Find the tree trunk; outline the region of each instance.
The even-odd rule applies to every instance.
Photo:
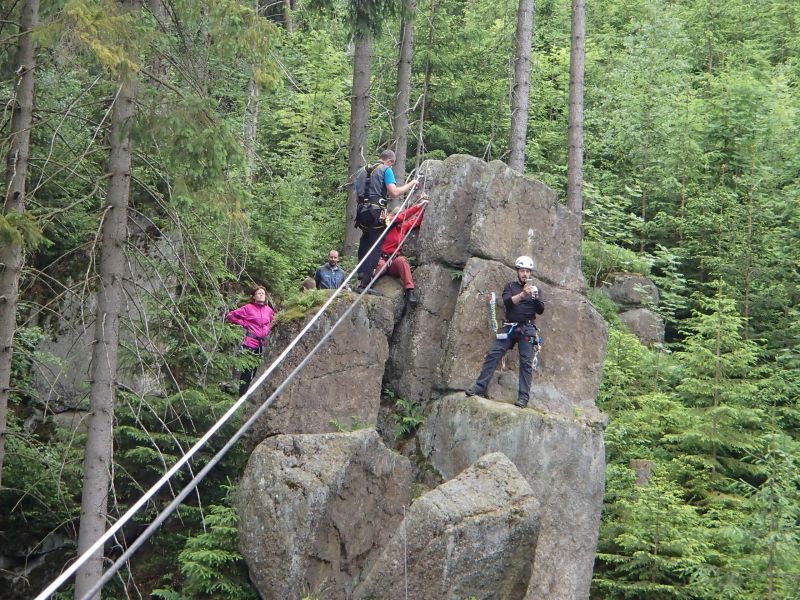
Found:
[[[260,90],[255,79],[256,64],[252,66],[253,75],[248,82],[247,97],[244,119],[245,172],[247,180],[252,182],[253,172],[255,166],[256,150],[256,142],[260,102]],[[254,0],[253,6],[257,17],[259,14],[259,0]]]
[[[416,0],[404,0],[404,8],[400,36],[400,43],[394,113],[393,133],[396,157],[396,161],[393,170],[398,181],[402,182],[405,178],[408,140],[408,119],[411,78],[411,69],[413,52],[414,16],[416,12]]]
[[[39,0],[28,0],[22,8],[19,43],[14,63],[17,76],[16,86],[10,104],[12,110],[10,135],[11,145],[7,158],[5,196],[2,215],[23,214],[25,210],[26,183],[30,145],[30,133],[33,121],[35,69],[35,47],[32,31],[38,24]],[[19,275],[24,262],[24,248],[22,239],[16,239],[10,243],[0,244],[0,489],[5,453],[5,441],[7,429],[7,410],[10,391],[11,365],[13,353],[13,340],[16,327]]]
[[[244,136],[245,156],[245,168],[247,180],[252,182],[256,156],[256,142],[260,100],[260,91],[257,83],[253,77],[248,81],[247,104],[245,110]]]
[[[285,27],[288,33],[294,33],[294,24],[291,0],[284,0],[284,13]]]
[[[531,58],[533,30],[534,0],[519,0],[517,15],[516,50],[515,59],[514,80],[511,103],[511,123],[509,137],[509,151],[508,166],[519,172],[524,172],[525,166],[525,149],[527,137],[528,114],[530,90]]]
[[[585,53],[585,0],[572,0],[572,34],[570,64],[568,146],[567,195],[567,204],[572,211],[578,214],[582,214],[583,202],[582,194],[583,182],[583,111],[584,89]]]
[[[430,24],[428,36],[423,88],[420,106],[420,113],[415,163],[415,168],[418,169],[421,162],[424,157],[425,150],[424,141],[424,128],[425,122],[428,91],[430,87],[430,83],[432,67],[432,63],[431,59],[434,40],[435,21],[437,5],[437,0],[432,0],[431,7]]]
[[[368,161],[368,152],[367,147],[368,137],[369,96],[372,60],[372,37],[368,34],[364,34],[355,37],[355,49],[353,61],[353,82],[351,100],[351,116],[348,167],[348,196],[346,210],[345,237],[345,254],[354,255],[358,242],[358,230],[354,226],[357,200],[353,184],[357,170]]]
[[[102,242],[100,264],[100,278],[95,319],[95,331],[90,372],[90,402],[91,416],[84,457],[84,472],[78,545],[78,555],[84,554],[106,530],[108,496],[112,475],[113,443],[113,421],[119,342],[119,317],[122,306],[128,207],[131,181],[131,146],[130,131],[135,111],[136,82],[123,76],[113,108],[110,137],[110,181],[107,193],[107,205],[102,222]],[[101,577],[103,565],[103,549],[99,548],[77,572],[75,582],[75,599],[81,599]],[[139,4],[134,1],[126,5],[135,9]]]

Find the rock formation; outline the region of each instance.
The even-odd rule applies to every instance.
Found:
[[[402,600],[407,597],[419,600],[522,598],[526,592],[531,575],[531,557],[535,554],[539,520],[539,506],[530,487],[510,460],[500,453],[492,453],[479,459],[457,476],[421,497],[412,504],[394,535],[370,570],[364,582],[355,589],[354,600]]]
[[[387,450],[374,430],[362,430],[353,433],[294,435],[281,435],[266,440],[253,452],[240,484],[239,503],[241,548],[249,566],[251,578],[263,597],[270,599],[298,599],[310,592],[324,590],[323,598],[330,599],[347,599],[367,560],[381,551],[402,519],[404,506],[409,503],[411,488],[411,469],[407,459]]]
[[[385,297],[368,297],[263,418],[250,442],[261,442],[251,458],[241,490],[242,549],[260,593],[266,598],[291,598],[296,592],[323,589],[325,598],[402,598],[407,580],[411,598],[583,599],[588,597],[602,501],[604,479],[603,416],[595,407],[605,349],[606,325],[582,293],[579,218],[560,204],[552,191],[496,162],[488,164],[472,157],[455,156],[443,161],[427,161],[421,169],[431,201],[415,244],[419,252],[415,276],[420,304],[414,309],[405,306],[396,283],[386,278],[375,286]],[[523,410],[509,404],[516,399],[518,358],[513,350],[489,387],[489,399],[464,397],[463,390],[473,382],[494,336],[490,326],[488,296],[516,277],[512,265],[520,253],[535,257],[533,276],[547,308],[537,321],[545,341],[540,368],[535,373],[530,407]],[[375,432],[332,433],[331,421],[378,424],[381,382],[397,396],[425,406],[425,421],[417,436],[419,470],[435,470],[445,482],[409,504],[411,481],[400,457],[395,457],[396,488],[389,492],[387,452]],[[253,400],[264,400],[344,310],[338,303]],[[275,356],[303,325],[300,321],[273,329],[271,356]],[[367,475],[368,455],[379,461],[378,471]],[[497,319],[503,319],[502,300],[497,303]]]
[[[646,277],[637,274],[616,272],[606,276],[602,286],[596,289],[616,303],[620,308],[619,319],[645,345],[659,344],[664,342],[665,330],[665,324],[663,318],[651,309],[659,303],[659,292],[653,281]]]

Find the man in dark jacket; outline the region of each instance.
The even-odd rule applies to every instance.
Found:
[[[338,266],[339,258],[339,253],[336,249],[329,251],[328,261],[317,269],[314,280],[316,285],[316,289],[338,289],[346,277],[346,273]]]
[[[539,290],[530,281],[534,261],[529,256],[520,256],[515,263],[517,274],[517,281],[510,282],[505,287],[502,295],[505,308],[505,322],[484,361],[481,371],[475,384],[466,390],[466,396],[485,395],[495,370],[503,356],[516,344],[519,349],[520,363],[518,397],[515,405],[521,408],[527,407],[532,377],[533,347],[533,339],[536,335],[535,316],[544,312],[544,305],[539,296]]]

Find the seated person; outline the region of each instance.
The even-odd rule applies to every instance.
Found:
[[[400,278],[404,287],[406,300],[412,306],[417,305],[417,298],[414,291],[415,287],[409,262],[402,253],[401,244],[410,230],[420,227],[422,221],[424,208],[430,201],[425,197],[420,203],[413,205],[404,211],[400,212],[399,208],[395,208],[387,218],[387,225],[394,218],[394,222],[386,236],[381,249],[381,256],[375,271],[376,275],[387,273],[392,276]],[[398,249],[396,255],[389,261],[389,257]]]

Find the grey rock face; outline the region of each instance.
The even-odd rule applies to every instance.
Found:
[[[582,294],[549,285],[544,281],[534,278],[535,285],[540,288],[545,307],[545,313],[537,317],[537,324],[544,339],[541,366],[533,375],[531,406],[553,413],[573,417],[577,411],[589,418],[597,418],[598,412],[594,403],[601,379],[607,333],[605,322]],[[471,257],[463,273],[461,289],[450,326],[446,349],[443,355],[443,389],[465,389],[474,383],[486,354],[495,339],[491,330],[488,291],[494,291],[497,297],[496,310],[497,320],[502,322],[504,315],[502,291],[506,283],[516,278],[515,271],[496,262]],[[515,348],[506,354],[506,370],[498,369],[489,390],[489,398],[512,402],[517,398],[519,351]]]
[[[512,266],[519,255],[528,254],[534,258],[536,276],[554,285],[578,291],[583,289],[584,282],[580,267],[580,222],[579,217],[557,202],[556,193],[543,184],[517,173],[498,160],[488,164],[474,157],[455,155],[443,161],[426,161],[420,168],[429,183],[427,189],[431,199],[419,238],[421,264],[439,262],[455,266],[464,266],[470,256],[478,256]]]
[[[417,401],[429,399],[434,388],[441,387],[440,362],[444,355],[449,325],[459,292],[459,281],[454,279],[450,269],[438,264],[426,264],[417,268],[414,274],[419,302],[417,308],[408,312],[395,331],[390,344],[390,356],[386,379],[388,383],[401,397]]]
[[[385,363],[388,357],[388,339],[394,324],[392,300],[370,295],[359,304],[303,369],[301,374],[293,380],[249,432],[248,444],[251,448],[270,435],[278,433],[320,433],[337,431],[333,422],[349,427],[353,422],[370,425],[376,425],[380,399],[381,385]],[[260,404],[270,397],[277,387],[298,364],[303,360],[346,309],[355,296],[347,295],[340,301],[335,302],[262,386],[251,396],[246,415],[250,416]],[[310,319],[311,314],[301,321],[277,324],[270,334],[268,351],[264,364],[269,365],[283,351]],[[264,370],[263,365],[256,377]]]
[[[603,417],[594,404],[600,381],[607,334],[604,321],[581,293],[579,222],[544,185],[510,171],[504,164],[457,156],[423,165],[431,201],[418,237],[417,308],[406,307],[398,281],[385,277],[375,285],[382,297],[369,296],[263,418],[253,438],[257,442],[276,433],[320,433],[267,438],[254,453],[241,489],[242,547],[255,582],[264,598],[298,598],[311,591],[334,599],[404,599],[407,580],[410,599],[477,598],[565,600],[588,598],[602,503],[604,478]],[[537,321],[545,341],[540,368],[534,375],[530,408],[522,410],[508,404],[517,397],[518,350],[512,350],[488,392],[498,402],[451,393],[473,384],[492,340],[487,292],[497,292],[496,319],[503,321],[502,288],[517,275],[510,266],[518,255],[528,253],[535,258],[534,278],[547,307]],[[354,418],[371,425],[378,419],[381,381],[399,396],[426,406],[426,420],[416,438],[403,441],[410,456],[418,447],[426,460],[414,485],[440,486],[419,498],[400,518],[412,486],[409,463],[395,456],[391,482],[386,479],[386,448],[371,438],[354,442],[344,434],[330,434],[332,418],[346,425]],[[345,307],[336,306],[272,377],[278,383],[308,353]],[[303,322],[274,328],[268,362],[302,328]],[[387,401],[380,426],[391,444],[392,406]],[[254,402],[263,401],[274,389],[270,383]]]
[[[69,280],[65,282],[65,292],[56,305],[34,317],[34,321],[48,333],[37,348],[44,356],[38,361],[34,384],[44,405],[56,412],[67,409],[75,409],[86,396],[89,388],[88,380],[94,333],[94,318],[96,310],[96,291]],[[142,258],[149,257],[159,260],[177,260],[179,241],[165,237],[153,241],[146,232],[151,223],[145,216],[131,215],[129,245],[137,247],[140,254],[133,260],[127,261],[123,282],[125,303],[121,311],[119,329],[121,342],[158,354],[164,352],[166,348],[156,345],[146,333],[153,317],[144,298],[158,296],[173,298],[176,281],[165,279]],[[145,371],[138,369],[126,369],[122,363],[117,371],[117,380],[139,395],[164,394],[163,374],[157,371]]]
[[[419,600],[459,600],[474,596],[479,599],[514,600],[524,597],[531,574],[531,558],[535,552],[538,527],[538,504],[529,486],[508,458],[498,452],[481,458],[459,475],[416,500],[407,512],[404,520],[353,596],[354,600],[402,600],[407,597]]]
[[[646,277],[637,274],[625,273],[612,273],[606,277],[603,286],[596,289],[618,304],[629,307],[634,306],[642,306],[657,305],[659,301],[659,295],[658,290],[653,281]]]
[[[649,346],[655,343],[664,343],[665,325],[663,319],[652,311],[645,308],[636,308],[620,313],[619,317],[622,322],[633,334],[637,336],[642,343]]]
[[[410,502],[411,468],[408,460],[387,450],[374,430],[362,430],[351,433],[279,436],[266,440],[252,453],[239,487],[240,547],[249,567],[251,579],[264,599],[298,599],[311,592],[322,592],[322,597],[335,600],[351,597],[352,587],[359,579],[368,559],[384,546],[403,518],[403,507]]]
[[[561,418],[479,398],[467,398],[462,394],[450,394],[433,405],[419,433],[420,446],[424,454],[446,479],[454,477],[487,452],[501,452],[511,460],[530,485],[541,506],[541,525],[533,563],[531,582],[525,599],[578,600],[588,598],[602,506],[605,468],[602,424]]]

